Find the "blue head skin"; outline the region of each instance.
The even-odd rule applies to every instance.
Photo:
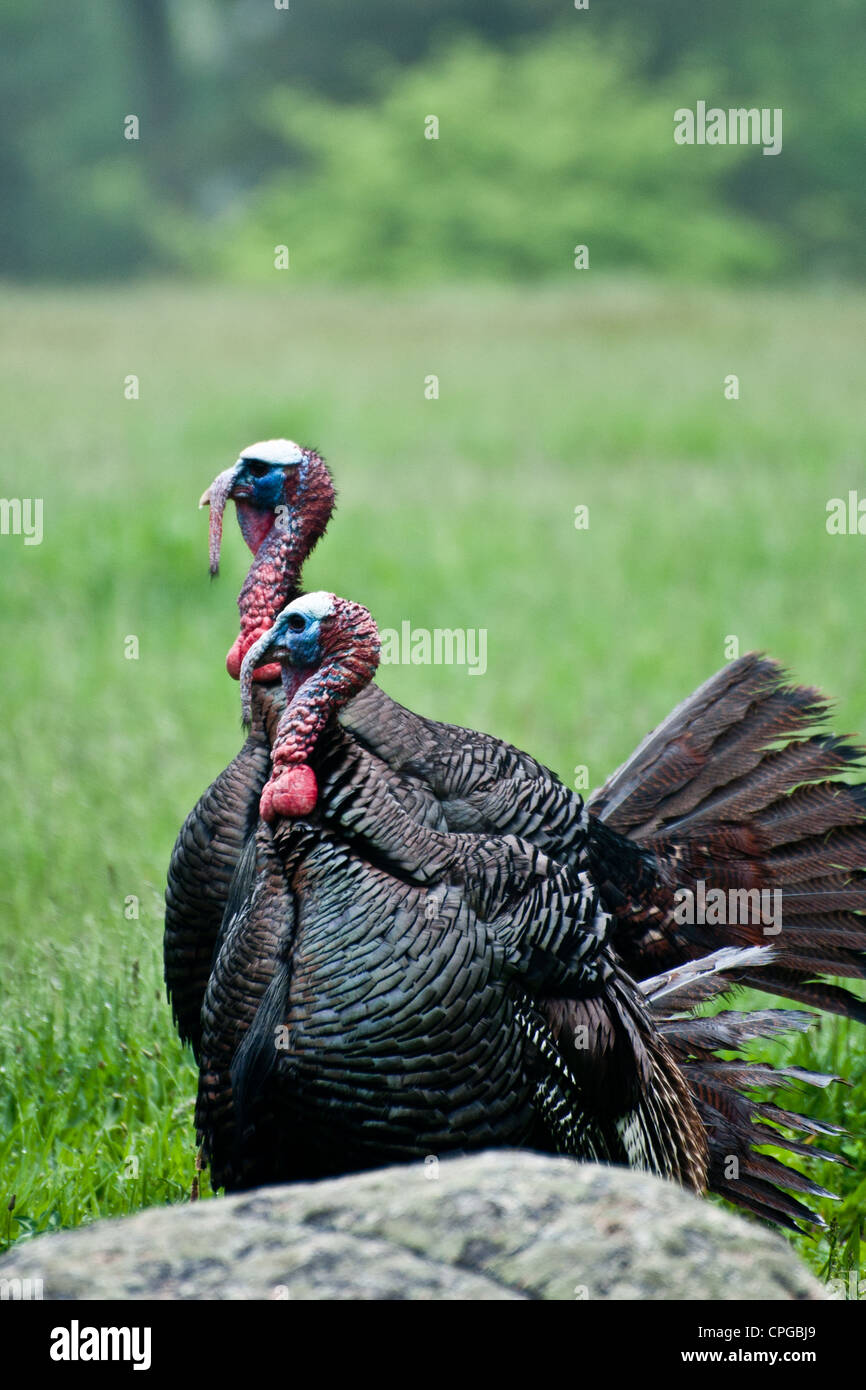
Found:
[[[218,572],[224,510],[229,497],[235,501],[240,527],[251,550],[256,553],[273,526],[279,506],[288,506],[298,488],[299,474],[306,476],[313,454],[289,440],[270,440],[248,447],[233,466],[219,474],[200,499],[199,506],[210,505],[210,569],[213,576]]]
[[[276,439],[247,447],[233,466],[221,473],[202,497],[200,505],[210,505],[210,574],[217,574],[221,542],[223,513],[228,499],[234,499],[240,528],[255,558],[239,597],[240,632],[227,657],[228,673],[237,679],[245,652],[269,627],[276,616],[300,590],[302,566],[328,524],[335,502],[333,482],[323,458],[312,448],[302,448],[290,440]],[[261,668],[257,680],[278,679],[279,667],[272,665]]]
[[[276,439],[249,446],[232,467],[223,471],[203,494],[199,506],[210,505],[210,565],[212,576],[218,572],[224,508],[229,498],[235,501],[239,524],[247,544],[255,556],[276,524],[296,534],[296,549],[308,554],[327,526],[335,501],[333,484],[324,461],[316,450],[302,447],[290,440]]]
[[[240,499],[248,500],[260,510],[274,510],[283,502],[287,469],[283,466],[271,464],[265,461],[248,458],[242,458],[235,467],[233,485],[230,494],[236,501]]]
[[[253,679],[258,661],[279,661],[287,704],[281,715],[272,747],[272,773],[261,794],[260,813],[267,822],[279,816],[296,817],[310,812],[316,804],[318,794],[316,778],[310,762],[318,737],[336,711],[371,680],[378,664],[380,648],[378,630],[369,612],[361,606],[323,591],[296,597],[279,615],[272,626],[247,651],[240,672],[243,714],[246,723],[251,716]]]
[[[305,676],[322,662],[326,649],[323,643],[323,624],[335,615],[335,600],[332,594],[318,592],[297,598],[279,614],[272,626],[249,648],[244,658],[240,675],[243,718],[246,724],[250,720],[253,671],[265,661],[280,663],[287,702],[291,699]]]

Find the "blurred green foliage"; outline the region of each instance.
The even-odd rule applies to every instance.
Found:
[[[777,268],[784,253],[765,229],[726,208],[717,190],[721,172],[761,156],[756,149],[731,146],[716,150],[674,148],[671,121],[677,98],[666,83],[651,88],[630,72],[626,56],[593,40],[557,33],[511,55],[464,39],[425,65],[399,73],[380,102],[363,107],[341,106],[317,98],[298,103],[286,87],[268,94],[263,109],[276,134],[305,155],[305,172],[280,171],[257,192],[239,230],[220,227],[212,239],[213,259],[231,273],[273,277],[273,239],[289,244],[293,271],[305,278],[410,282],[465,276],[494,279],[543,277],[571,271],[576,243],[588,245],[592,267],[622,265],[683,274],[765,272]],[[424,137],[427,116],[438,119],[438,138]]]
[[[866,9],[856,0],[767,0],[698,7],[690,0],[627,1],[577,12],[562,0],[484,1],[296,0],[284,11],[263,0],[84,0],[66,9],[6,0],[0,35],[0,115],[3,127],[0,274],[53,279],[116,276],[167,268],[256,279],[273,273],[273,245],[289,244],[293,273],[307,279],[422,281],[460,276],[528,278],[567,274],[574,243],[590,243],[593,266],[643,267],[668,274],[721,279],[749,274],[859,276],[866,196],[861,170],[866,133]],[[758,148],[682,148],[673,144],[673,111],[700,98],[717,105],[784,108],[784,146],[780,156],[765,159]],[[122,121],[131,112],[141,117],[141,138],[125,141]],[[439,142],[422,138],[427,114],[441,119]]]

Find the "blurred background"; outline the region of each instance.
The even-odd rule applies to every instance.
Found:
[[[320,446],[336,473],[340,507],[306,580],[367,603],[383,626],[487,628],[488,668],[482,679],[452,667],[383,667],[385,688],[418,711],[495,732],[532,752],[570,782],[581,765],[595,786],[677,702],[732,654],[761,647],[839,698],[836,728],[866,733],[862,624],[862,536],[827,534],[827,502],[863,487],[865,9],[854,0],[637,4],[447,0],[292,0],[284,11],[268,0],[86,0],[67,8],[6,0],[0,37],[2,497],[43,500],[42,544],[0,534],[3,753],[0,832],[0,1242],[188,1195],[194,1167],[194,1070],[174,1037],[161,983],[162,892],[172,841],[189,807],[240,744],[238,690],[223,671],[248,555],[228,517],[221,577],[209,584],[201,490],[252,441],[280,434]],[[862,1036],[829,1021],[794,1048],[795,1061],[861,1079],[811,1101],[815,1114],[850,1126],[850,1172],[816,1171],[845,1201],[827,1209],[830,1235],[801,1246],[824,1275],[857,1268],[866,1196]],[[672,113],[699,100],[723,107],[783,108],[783,148],[675,146]],[[588,246],[589,269],[574,269],[575,245]],[[575,507],[589,507],[589,529],[575,529]]]
[[[86,0],[67,10],[7,0],[0,87],[4,131],[2,271],[14,277],[103,280],[161,270],[256,281],[273,270],[261,244],[282,227],[291,246],[295,279],[413,284],[452,278],[546,280],[566,272],[573,233],[594,244],[593,266],[641,268],[676,277],[861,277],[866,194],[860,161],[866,138],[865,12],[856,0],[770,0],[697,7],[688,0],[628,1],[576,11],[568,0],[419,0],[407,7],[390,0],[288,0],[281,10],[270,0]],[[672,111],[701,99],[724,106],[784,108],[784,158],[756,158],[753,148],[673,149]],[[418,144],[425,114],[438,115],[442,133],[437,148]],[[137,145],[122,138],[127,113],[141,121]]]

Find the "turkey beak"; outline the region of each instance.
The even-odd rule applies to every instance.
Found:
[[[243,660],[239,677],[241,693],[242,715],[244,726],[248,727],[251,721],[253,675],[256,668],[262,665],[276,643],[276,635],[273,627],[260,637],[248,650]]]
[[[239,461],[231,468],[223,471],[203,494],[199,502],[199,507],[210,506],[209,528],[209,564],[211,577],[218,573],[220,556],[224,510],[242,465]]]

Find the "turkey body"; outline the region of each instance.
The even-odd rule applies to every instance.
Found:
[[[317,1177],[447,1152],[531,1141],[535,1125],[524,1035],[514,1026],[515,1001],[502,950],[458,893],[445,894],[437,918],[427,918],[428,893],[352,856],[327,836],[311,835],[307,846],[296,831],[290,845],[268,845],[266,831],[261,836],[257,890],[229,927],[218,953],[204,1005],[203,1075],[196,1123],[207,1136],[214,1183],[228,1188]],[[280,850],[294,863],[287,875]]]
[[[245,844],[257,824],[259,798],[270,769],[270,740],[268,729],[273,729],[279,714],[268,697],[269,687],[264,687],[255,704],[251,730],[237,755],[204,792],[183,823],[174,846],[168,870],[164,942],[164,974],[175,1023],[182,1041],[190,1043],[198,1060],[201,1037],[201,1009],[232,880]]]
[[[451,830],[522,834],[547,852],[572,860],[575,846],[583,843],[583,803],[532,758],[496,738],[417,717],[372,683],[350,701],[339,717],[350,738],[374,759],[380,777],[399,791],[402,802],[421,823]],[[174,847],[168,871],[164,948],[166,985],[179,1033],[199,1057],[202,1004],[233,877],[245,844],[257,823],[259,798],[270,768],[271,743],[285,700],[280,684],[255,684],[251,729],[237,756],[202,795],[183,823]]]
[[[590,884],[516,837],[449,832],[429,790],[383,775],[375,760],[334,724],[315,755],[321,795],[314,823],[260,823],[239,864],[204,1001],[197,1122],[216,1184],[232,1189],[494,1146],[516,1145],[624,1162],[633,1161],[701,1187],[707,1170],[701,1122],[670,1054],[654,1030],[637,988],[620,969],[609,944],[613,924]],[[557,1011],[574,1032],[584,1018],[593,1035],[584,1056],[559,1046],[554,1028]]]
[[[814,1139],[834,1127],[749,1098],[753,1085],[827,1085],[832,1077],[720,1058],[750,1039],[807,1027],[814,1015],[778,1009],[692,1018],[692,1006],[737,982],[866,1023],[866,1004],[825,977],[866,978],[866,792],[846,779],[862,751],[826,731],[827,704],[816,690],[791,685],[776,663],[752,654],[731,662],[674,711],[585,805],[551,771],[500,739],[414,715],[369,683],[339,708],[310,758],[319,792],[309,819],[268,824],[258,813],[285,697],[264,667],[253,690],[251,731],[237,757],[202,796],[179,833],[168,872],[165,979],[178,1029],[199,1060],[197,1123],[216,1186],[238,1188],[495,1145],[524,1145],[640,1167],[716,1192],[781,1225],[815,1217],[780,1189],[823,1195],[809,1180],[752,1147],[769,1144],[815,1155]],[[226,498],[233,495],[255,559],[241,595],[241,633],[227,659],[233,676],[300,587],[301,566],[333,510],[333,488],[320,456],[279,440],[249,449],[211,490],[212,573]],[[785,918],[768,937],[760,915],[710,919],[679,913],[682,896],[703,902],[706,888],[742,896],[778,893]],[[285,502],[290,525],[276,526],[275,498]],[[800,1143],[772,1125],[806,1133]]]
[[[860,750],[820,731],[827,707],[813,689],[786,686],[781,668],[753,654],[732,663],[685,702],[585,804],[535,759],[495,737],[417,716],[371,683],[345,705],[338,718],[349,738],[375,761],[382,778],[411,798],[416,818],[450,831],[518,835],[576,872],[588,870],[599,888],[603,905],[616,918],[615,943],[621,962],[638,981],[727,945],[767,945],[761,922],[734,922],[721,925],[677,922],[676,894],[703,880],[726,889],[774,889],[783,897],[785,923],[778,944],[783,950],[771,966],[742,974],[742,983],[866,1022],[866,1007],[855,996],[815,976],[865,977],[866,797],[862,788],[839,779],[859,762]],[[251,733],[238,756],[201,798],[179,834],[170,866],[165,942],[166,982],[182,1035],[196,1045],[199,1015],[231,878],[256,817],[274,729],[285,702],[280,686],[256,685]]]
[[[807,1027],[812,1014],[776,1010],[688,1020],[681,1012],[703,996],[674,998],[669,1016],[653,1007],[650,1021],[629,973],[651,994],[653,978],[722,947],[767,946],[759,926],[678,926],[669,907],[674,886],[712,866],[724,883],[781,882],[794,888],[778,950],[769,965],[760,951],[727,967],[724,988],[740,980],[858,1018],[863,1008],[849,993],[815,978],[823,971],[862,977],[864,813],[860,790],[843,782],[802,783],[795,802],[778,785],[798,777],[796,762],[825,777],[839,774],[857,751],[819,734],[799,738],[781,751],[796,767],[779,773],[779,752],[762,746],[767,731],[813,726],[823,713],[812,692],[782,686],[779,668],[750,656],[712,679],[654,734],[590,802],[619,829],[591,813],[550,771],[501,740],[416,717],[371,683],[348,703],[314,755],[321,794],[313,825],[263,825],[257,810],[277,720],[285,704],[280,686],[255,686],[251,736],[184,825],[171,863],[165,969],[176,1013],[201,1062],[196,1121],[216,1184],[230,1190],[494,1145],[517,1145],[640,1166],[722,1194],[750,1211],[789,1227],[813,1214],[781,1189],[825,1196],[811,1181],[751,1147],[764,1142],[818,1156],[815,1139],[836,1129],[749,1099],[748,1088],[791,1077],[794,1084],[826,1085],[833,1078],[716,1059],[751,1038]],[[549,923],[548,903],[539,905],[513,867],[500,878],[502,843],[519,837],[523,856],[550,856],[543,873],[555,880],[556,922],[567,916],[577,881],[591,885],[605,944],[595,972],[575,980],[573,939],[527,957],[504,946],[517,918]],[[370,798],[384,793],[399,810],[370,816]],[[806,1147],[756,1120],[806,1131]],[[502,897],[483,897],[491,863]],[[581,1027],[597,1040],[596,1048],[574,1049]]]

